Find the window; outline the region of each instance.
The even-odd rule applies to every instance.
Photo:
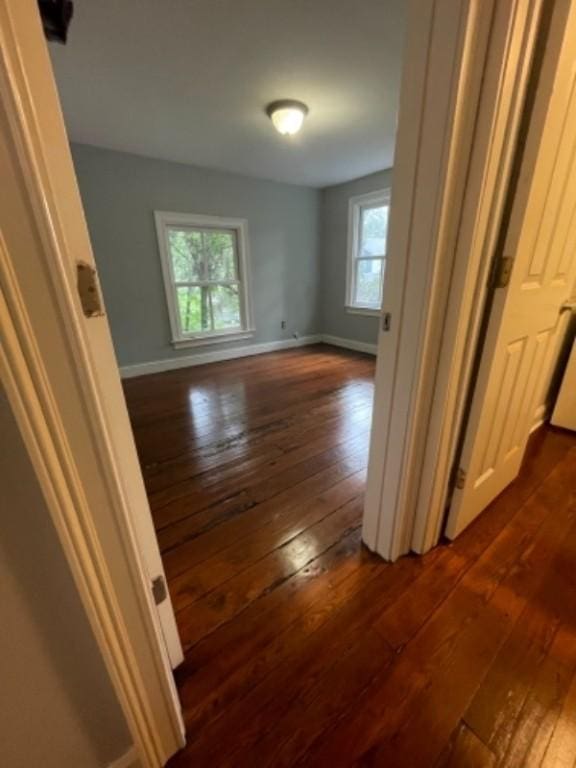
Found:
[[[174,346],[191,346],[250,337],[254,333],[248,289],[247,222],[242,220],[185,214],[156,212],[155,217]]]
[[[368,314],[378,314],[381,308],[386,261],[386,249],[390,194],[389,189],[351,198],[349,206],[349,245],[346,305],[349,311]]]

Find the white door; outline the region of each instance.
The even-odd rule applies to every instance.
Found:
[[[18,24],[17,35],[28,44],[25,61],[28,95],[33,102],[41,140],[50,148],[46,153],[46,185],[52,188],[66,226],[62,235],[67,247],[63,252],[69,261],[68,270],[72,286],[76,281],[76,259],[93,267],[94,262],[71,158],[69,146],[45,42],[42,38],[35,8],[16,11],[17,4],[7,3]],[[91,382],[96,386],[107,431],[101,438],[113,452],[116,459],[116,469],[130,515],[129,524],[141,557],[141,564],[150,587],[156,579],[164,579],[164,571],[122,390],[106,314],[85,318],[78,300],[74,308],[83,326],[91,360],[90,371]],[[158,617],[170,661],[173,668],[184,659],[170,599],[168,593],[157,605]]]
[[[116,459],[121,481],[131,513],[131,522],[148,580],[151,587],[155,585],[154,593],[157,600],[157,609],[163,636],[172,668],[177,667],[183,660],[183,653],[170,596],[167,589],[165,575],[157,538],[145,489],[120,380],[118,367],[113,350],[108,321],[106,315],[84,319],[89,348],[93,363],[93,370],[103,403],[111,443]],[[94,265],[92,252],[84,252],[85,260]]]
[[[449,513],[446,534],[450,539],[459,534],[518,474],[536,412],[549,382],[560,342],[566,327],[567,313],[561,313],[562,304],[570,297],[576,270],[576,44],[576,4],[572,4],[566,20],[566,3],[556,4],[550,35],[551,44],[546,48],[502,255],[514,259],[508,288],[496,288],[460,462],[460,487],[455,490]]]

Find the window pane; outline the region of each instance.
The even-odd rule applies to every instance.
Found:
[[[355,304],[363,306],[380,307],[381,301],[384,261],[380,259],[357,260],[356,265]]]
[[[383,256],[386,252],[386,243],[389,206],[384,206],[368,208],[362,208],[361,213],[360,241],[359,248],[359,256]]]
[[[236,267],[235,244],[235,233],[227,231],[219,232],[204,232],[204,240],[207,253],[208,265],[208,278],[210,281],[231,280],[237,280]]]
[[[181,286],[177,288],[178,308],[180,316],[181,329],[183,333],[193,333],[211,330],[208,295],[208,289],[196,286]]]
[[[238,286],[216,285],[210,286],[214,324],[215,331],[241,327],[241,319],[239,293]]]
[[[168,233],[170,254],[172,261],[174,275],[176,282],[193,282],[203,280],[202,235],[200,231],[181,230],[169,228]]]

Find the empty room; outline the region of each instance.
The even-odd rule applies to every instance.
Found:
[[[78,3],[67,44],[50,47],[105,305],[182,648],[187,659],[240,631],[261,607],[305,586],[321,572],[338,574],[360,556],[361,527],[372,410],[376,345],[386,268],[386,244],[405,21],[402,1],[342,4],[336,18],[330,3],[302,4],[181,4],[170,11],[152,3]],[[206,698],[197,722],[215,705]]]
[[[125,768],[377,766],[450,768],[576,766],[576,505],[576,3],[571,0],[314,0],[172,0],[0,0],[0,425],[0,505],[5,515],[0,547],[2,682],[0,763],[16,768]]]

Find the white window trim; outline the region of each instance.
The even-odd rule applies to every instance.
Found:
[[[171,342],[176,349],[197,346],[203,346],[251,338],[255,332],[250,286],[250,263],[248,245],[248,223],[246,219],[226,218],[197,214],[155,211],[154,214],[172,337]],[[219,332],[187,334],[181,332],[174,292],[175,282],[168,244],[167,228],[179,226],[235,230],[237,241],[240,295],[242,327],[236,330]]]
[[[348,208],[348,242],[347,263],[345,308],[348,313],[361,315],[376,316],[381,315],[381,307],[366,305],[361,305],[354,302],[355,286],[355,255],[358,244],[360,220],[360,211],[363,206],[379,204],[390,205],[390,188],[385,188],[376,191],[356,196],[350,198]]]

